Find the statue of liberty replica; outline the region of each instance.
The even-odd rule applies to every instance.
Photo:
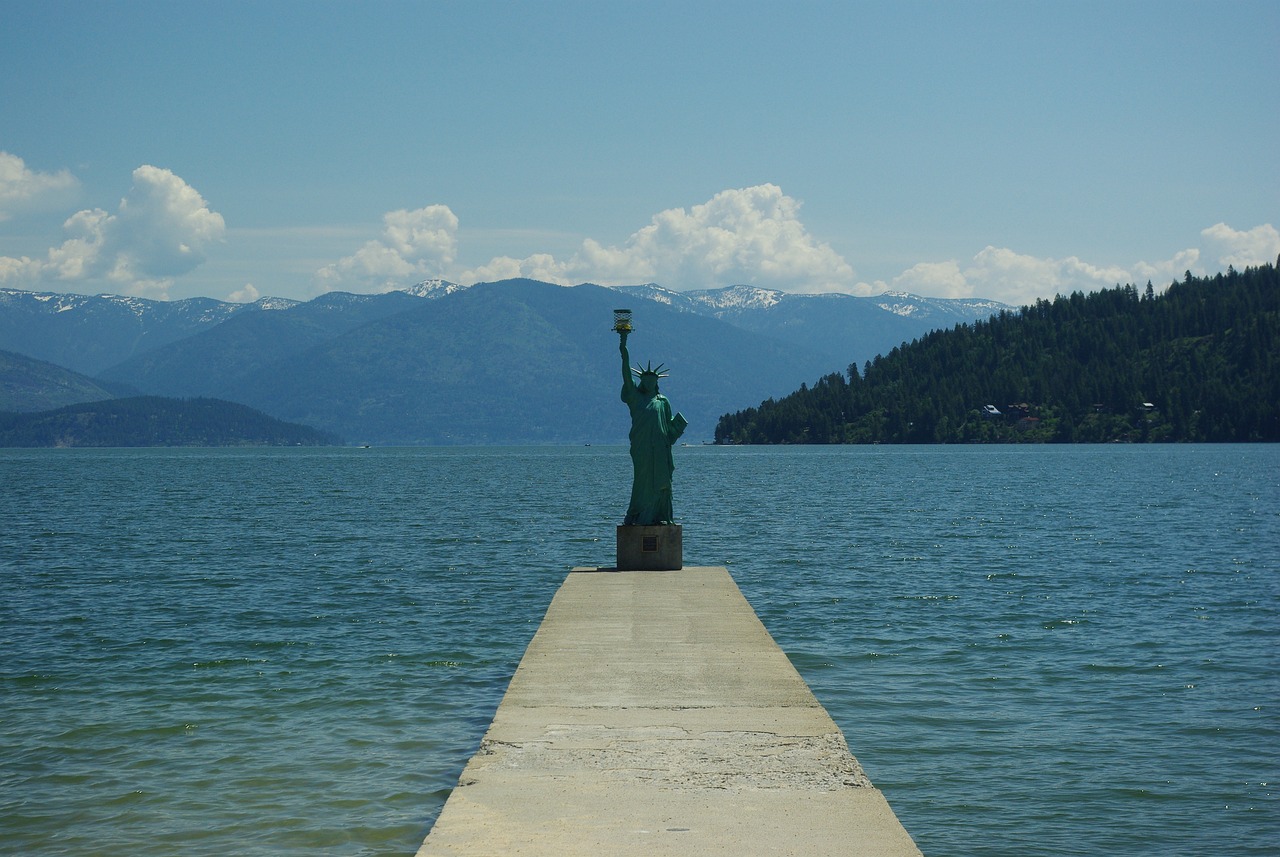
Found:
[[[682,567],[680,527],[674,523],[672,499],[673,446],[687,426],[687,420],[677,412],[673,417],[670,402],[658,390],[658,380],[666,375],[661,364],[654,369],[651,361],[643,368],[631,365],[627,339],[632,330],[630,310],[615,310],[615,331],[619,332],[622,369],[621,399],[628,407],[631,415],[630,452],[633,468],[633,481],[629,504],[623,525],[618,528],[618,569],[662,569]]]

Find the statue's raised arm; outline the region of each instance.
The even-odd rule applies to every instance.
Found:
[[[622,392],[623,401],[626,401],[628,396],[628,390],[634,390],[635,386],[631,370],[629,352],[627,346],[627,340],[628,332],[625,330],[620,330],[620,346],[622,378],[623,383]]]

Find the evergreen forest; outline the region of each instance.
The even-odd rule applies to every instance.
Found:
[[[1143,291],[1130,284],[1089,294],[1078,292],[929,334],[843,373],[833,373],[780,399],[721,417],[715,430],[715,442],[750,444],[818,443],[1253,442],[1280,440],[1280,276],[1273,264],[1204,277],[1186,276],[1158,295],[1149,281]]]

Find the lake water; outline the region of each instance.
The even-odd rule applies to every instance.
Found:
[[[413,855],[477,744],[553,594],[572,565],[612,565],[614,527],[625,510],[630,475],[625,447],[582,448],[194,450],[0,450],[0,853],[31,855]],[[845,733],[854,752],[926,855],[1277,855],[1280,840],[1280,446],[1199,446],[678,448],[676,498],[688,565],[727,565],[764,622]]]

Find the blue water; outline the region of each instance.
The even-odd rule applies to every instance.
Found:
[[[479,740],[523,651],[570,566],[612,564],[613,527],[625,509],[630,465],[623,447],[510,449],[150,450],[0,450],[0,853],[104,855],[413,855]],[[676,514],[684,525],[686,563],[728,566],[762,619],[840,726],[859,760],[927,855],[1251,855],[1280,851],[1280,446],[1070,447],[681,448],[677,452]]]

